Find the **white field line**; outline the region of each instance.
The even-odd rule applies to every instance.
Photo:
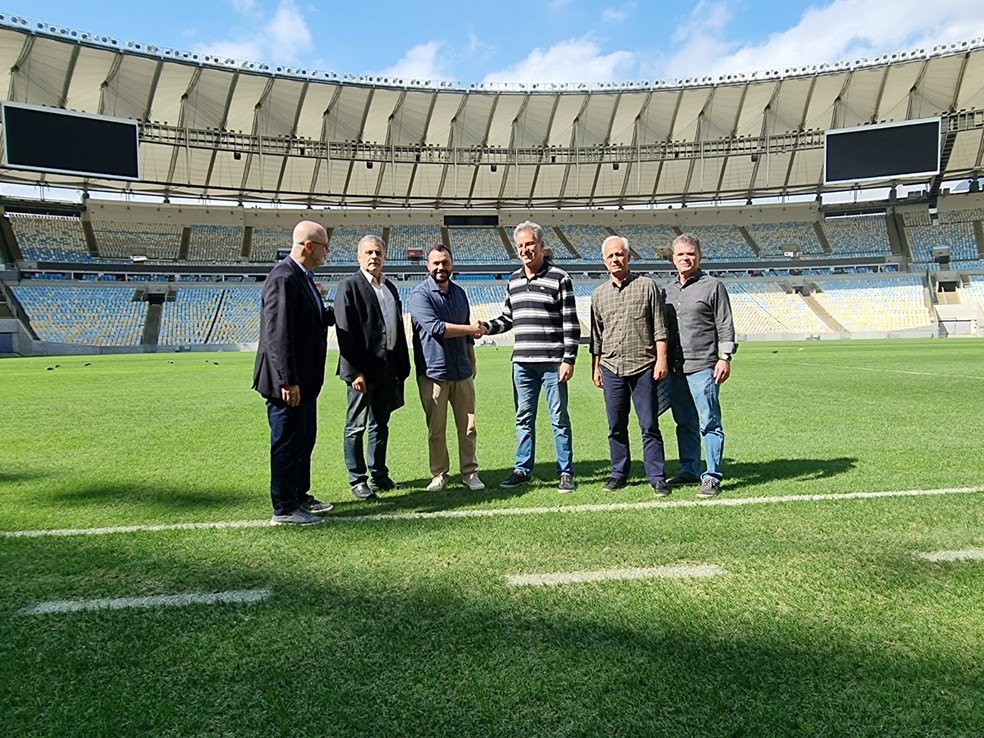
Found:
[[[226,529],[261,527],[269,527],[269,519],[259,520],[223,521],[196,523],[152,524],[105,527],[38,530],[4,531],[0,533],[0,537],[10,538],[25,537],[70,536],[83,535],[101,535],[122,533],[167,531],[176,530]]]
[[[979,380],[984,379],[984,376],[972,375],[955,375],[926,372],[880,368],[864,367],[813,362],[797,362],[797,364],[804,366],[820,367],[853,371],[863,371],[879,373],[893,373],[909,375],[933,377],[939,379],[975,379]]]
[[[711,564],[702,564],[698,565],[667,565],[649,568],[635,568],[572,572],[513,575],[507,575],[506,582],[509,586],[549,586],[618,580],[631,580],[657,578],[705,578],[724,575],[728,572],[721,567]]]
[[[260,589],[231,591],[212,593],[186,593],[171,595],[117,598],[59,600],[39,602],[21,609],[18,614],[31,615],[100,610],[137,609],[146,609],[158,607],[172,607],[194,605],[207,605],[221,603],[255,603],[270,596],[270,590],[265,588]]]
[[[984,560],[984,549],[969,549],[965,550],[947,550],[917,553],[916,556],[926,560],[935,562],[948,561],[977,560]]]
[[[699,507],[728,507],[805,502],[818,502],[983,493],[984,487],[837,493],[738,498],[720,497],[707,500],[701,499],[653,500],[640,502],[561,505],[545,507],[528,507],[446,510],[423,512],[384,513],[346,516],[327,516],[325,521],[336,524],[347,523],[463,518],[507,517],[561,513],[583,513]],[[193,523],[159,524],[90,528],[0,531],[0,538],[48,537],[55,536],[103,535],[120,533],[268,527],[268,520],[242,520]],[[321,526],[312,526],[313,531]]]

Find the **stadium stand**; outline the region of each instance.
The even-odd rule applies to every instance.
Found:
[[[254,227],[252,233],[250,256],[250,262],[270,263],[275,261],[278,250],[290,247],[289,240],[281,229]]]
[[[205,344],[209,337],[209,333],[216,316],[216,311],[223,293],[222,289],[208,288],[183,287],[178,290],[174,302],[168,302],[163,305],[158,343],[163,346],[178,346],[192,344]]]
[[[935,320],[926,305],[922,280],[914,276],[902,276],[895,278],[853,278],[848,280],[822,279],[811,280],[819,290],[812,295],[817,303],[849,332],[869,332],[897,331],[933,325]]]
[[[500,315],[507,290],[505,281],[501,281],[491,285],[465,285],[471,308],[471,317],[476,320],[492,320]]]
[[[32,327],[41,340],[62,343],[74,343],[97,346],[132,346],[140,344],[147,311],[147,302],[133,302],[134,290],[124,288],[114,288],[31,284],[13,286],[13,292],[28,315]]]
[[[152,260],[177,260],[179,256],[183,229],[181,225],[154,223],[114,223],[93,221],[92,226],[100,256],[108,258],[128,258],[134,254],[141,254]]]
[[[835,217],[828,217],[823,220],[822,226],[834,255],[852,256],[889,255],[891,252],[884,215],[870,215]]]
[[[730,225],[704,225],[690,227],[683,229],[700,239],[703,258],[709,261],[728,261],[753,260],[757,258],[755,253],[744,239],[736,226]]]
[[[668,252],[674,240],[678,234],[671,226],[630,224],[614,227],[616,233],[628,239],[630,249],[637,253],[641,259],[664,259],[660,252]],[[600,242],[593,253],[600,254]]]
[[[950,248],[950,261],[971,261],[979,258],[973,227],[971,222],[957,222],[946,224],[941,221],[938,225],[931,225],[907,227],[906,231],[912,254],[913,261],[920,264],[933,262],[932,249],[946,247]]]
[[[79,217],[18,213],[7,212],[7,216],[12,228],[22,255],[25,259],[40,262],[69,262],[90,263],[98,261],[90,256]]]
[[[359,240],[367,234],[383,235],[383,229],[377,225],[347,225],[336,227],[329,232],[329,252],[326,261],[326,265],[343,265],[354,268],[357,263],[356,253]],[[406,253],[400,254],[388,248],[387,253],[387,263],[407,263]]]
[[[735,319],[735,328],[738,333],[759,335],[780,334],[794,334],[802,336],[810,336],[831,331],[830,327],[808,306],[798,294],[785,292],[776,282],[728,282],[727,286]]]
[[[420,249],[425,254],[429,246],[442,242],[442,235],[440,226],[434,225],[426,225],[413,224],[409,225],[396,225],[390,228],[388,243],[388,257],[398,258],[406,260],[408,249]]]
[[[190,231],[187,260],[192,261],[218,263],[234,263],[239,261],[241,257],[244,233],[244,227],[214,225],[192,225]]]
[[[448,229],[450,243],[456,264],[497,263],[509,262],[509,256],[504,248],[497,229],[492,227],[453,227]]]
[[[225,290],[214,321],[210,342],[218,344],[242,344],[258,341],[259,328],[261,291],[254,288],[233,288]]]
[[[975,221],[984,221],[984,208],[967,208],[951,210],[940,210],[938,214],[941,223],[969,223]]]
[[[903,222],[906,228],[917,226],[927,226],[931,225],[931,220],[929,212],[927,208],[923,208],[913,211],[905,211],[902,215]]]
[[[761,257],[783,257],[787,251],[798,252],[802,256],[818,256],[823,254],[823,248],[817,238],[813,222],[799,222],[771,223],[753,223],[747,226],[747,230],[757,246]]]
[[[958,286],[957,290],[959,298],[962,303],[973,304],[977,304],[983,312],[984,310],[984,275],[970,275],[965,285]]]
[[[559,262],[580,259],[592,260],[600,253],[601,245],[606,238],[612,234],[608,228],[598,225],[574,224],[568,224],[560,227],[561,232],[578,254],[577,256],[570,253],[564,244],[551,236],[548,231],[546,240],[553,250],[554,260]]]

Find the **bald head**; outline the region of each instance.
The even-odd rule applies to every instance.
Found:
[[[328,249],[328,238],[326,230],[323,226],[313,221],[300,221],[294,228],[292,235],[292,256],[307,269],[313,270],[322,265],[327,257]]]

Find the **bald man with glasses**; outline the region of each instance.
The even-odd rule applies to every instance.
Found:
[[[334,507],[311,496],[311,460],[317,433],[317,400],[324,382],[327,347],[327,330],[334,322],[333,308],[325,306],[312,273],[326,261],[328,250],[328,237],[324,227],[314,221],[302,221],[293,228],[291,252],[270,271],[262,288],[260,334],[254,370],[253,388],[266,400],[268,422],[271,430],[270,491],[273,506],[272,525],[312,525],[324,522],[320,516]]]

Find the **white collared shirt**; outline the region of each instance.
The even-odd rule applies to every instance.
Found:
[[[399,319],[396,302],[391,292],[385,285],[385,277],[381,275],[378,283],[367,270],[360,270],[373,289],[381,310],[384,322],[384,343],[387,351],[392,351],[396,349]]]

